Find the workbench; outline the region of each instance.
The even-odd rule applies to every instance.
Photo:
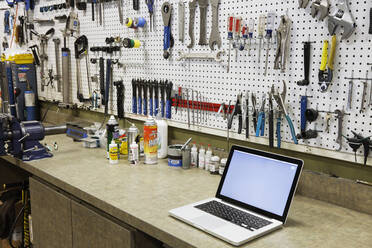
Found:
[[[48,136],[43,142],[51,145],[56,141],[59,147],[57,151],[53,151],[53,158],[29,162],[24,162],[9,156],[1,157],[15,166],[30,173],[32,177],[29,185],[41,184],[54,189],[63,195],[68,195],[76,202],[98,211],[106,216],[129,227],[142,232],[174,248],[195,247],[215,248],[234,247],[229,244],[169,216],[168,211],[174,208],[210,197],[214,196],[220,180],[220,175],[212,175],[205,171],[195,168],[187,170],[167,166],[166,160],[161,160],[157,165],[146,165],[142,163],[136,166],[131,165],[123,158],[118,165],[110,165],[106,157],[106,151],[102,149],[88,149],[82,148],[82,143],[74,142],[64,135]],[[283,228],[248,243],[240,247],[270,248],[275,247],[295,248],[302,247],[371,247],[372,241],[372,216],[299,195],[295,195],[287,222]]]

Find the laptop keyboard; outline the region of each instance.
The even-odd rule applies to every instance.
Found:
[[[272,222],[266,220],[245,212],[216,201],[211,201],[194,207],[208,213],[226,220],[230,222],[250,230],[254,232],[254,229],[259,229],[272,223]]]

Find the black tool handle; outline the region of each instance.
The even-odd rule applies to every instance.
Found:
[[[139,0],[133,0],[133,9],[135,10],[139,10]]]
[[[242,130],[242,114],[238,114],[238,122],[239,120],[238,127],[238,134],[241,134]]]
[[[249,138],[249,115],[248,111],[247,111],[245,119],[246,126],[245,127],[246,131],[245,136],[247,138]]]
[[[95,4],[94,0],[92,0],[91,4],[92,12],[92,21],[95,21],[95,13],[94,4]]]
[[[310,64],[310,42],[305,42],[304,47],[304,65],[305,81],[307,82],[307,86],[309,84],[309,80]]]
[[[99,59],[99,65],[100,81],[100,92],[102,101],[102,105],[105,105],[105,83],[104,85],[105,80],[104,71],[104,59],[105,58],[101,57]]]
[[[257,119],[258,113],[256,109],[253,111],[252,117],[253,119],[254,129],[256,133],[257,125]]]
[[[372,34],[372,8],[370,8],[370,17],[369,30],[369,34]]]
[[[274,119],[273,114],[274,116],[273,110],[270,110],[269,113],[269,147],[272,148],[274,147]]]
[[[123,81],[116,81],[115,83],[114,81],[114,86],[116,86],[117,96],[117,109],[118,117],[119,119],[124,118],[124,88]]]
[[[109,92],[111,81],[111,61],[112,63],[111,59],[107,59],[106,62],[106,77],[105,94],[105,115],[109,114],[108,113]]]

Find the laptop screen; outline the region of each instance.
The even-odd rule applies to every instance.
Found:
[[[294,189],[297,183],[298,175],[302,165],[302,161],[298,160],[290,161],[291,159],[284,157],[278,160],[281,156],[254,150],[237,149],[236,147],[232,149],[229,159],[227,170],[224,175],[223,182],[219,189],[219,194],[222,196],[244,204],[271,214],[275,216],[286,216],[286,208],[292,197]]]

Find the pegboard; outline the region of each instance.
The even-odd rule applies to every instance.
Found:
[[[219,28],[222,40],[222,48],[225,52],[222,63],[199,59],[182,61],[177,61],[179,51],[188,52],[210,52],[209,46],[199,46],[199,7],[196,8],[195,31],[195,46],[191,49],[186,48],[190,42],[188,34],[189,13],[188,2],[184,1],[185,5],[185,38],[182,44],[178,39],[178,0],[170,0],[172,8],[171,28],[175,43],[169,60],[163,59],[163,22],[161,12],[162,1],[154,1],[154,28],[151,33],[148,25],[142,29],[134,30],[120,24],[117,1],[104,3],[104,19],[102,27],[91,19],[91,4],[87,5],[87,11],[74,10],[78,13],[80,24],[80,35],[87,35],[90,46],[105,46],[105,37],[116,37],[140,39],[142,46],[137,49],[122,48],[121,52],[110,54],[89,52],[89,58],[103,57],[119,60],[123,67],[113,66],[113,81],[124,79],[125,91],[125,113],[132,113],[132,78],[167,80],[173,82],[174,90],[180,87],[196,91],[202,96],[202,100],[216,103],[235,104],[237,94],[246,92],[255,93],[257,97],[257,106],[261,106],[263,93],[267,95],[273,83],[281,89],[282,85],[281,81],[285,79],[287,86],[286,105],[297,133],[300,131],[300,95],[309,95],[308,107],[324,111],[334,111],[342,108],[350,115],[345,115],[342,131],[344,135],[351,135],[351,130],[355,130],[365,136],[372,136],[371,106],[367,107],[365,112],[360,113],[363,85],[361,81],[354,80],[352,110],[346,110],[348,82],[344,77],[350,77],[353,69],[355,77],[366,77],[366,71],[372,79],[371,67],[366,64],[372,62],[372,35],[368,35],[369,10],[372,6],[372,1],[363,0],[349,0],[349,5],[357,25],[355,32],[349,39],[340,41],[342,28],[337,30],[337,42],[334,77],[331,85],[326,93],[319,92],[318,77],[323,41],[332,39],[328,31],[327,22],[312,18],[310,14],[310,2],[306,9],[299,9],[297,0],[281,1],[277,0],[257,1],[221,0],[219,7]],[[263,39],[260,64],[258,61],[258,39],[253,40],[250,56],[247,51],[239,52],[236,60],[235,51],[231,50],[231,71],[227,73],[227,56],[229,44],[227,37],[227,19],[229,15],[240,16],[245,23],[252,17],[255,21],[255,30],[253,36],[257,38],[258,16],[272,11],[276,12],[275,29],[279,26],[280,16],[287,13],[292,22],[290,34],[289,53],[285,74],[273,69],[276,46],[275,31],[270,50],[267,76],[263,76],[266,56],[266,39]],[[333,151],[338,149],[336,142],[338,127],[337,118],[331,118],[329,132],[325,132],[325,113],[321,113],[316,122],[307,125],[307,129],[315,129],[321,131],[317,138],[305,141],[299,140],[299,146],[319,148],[318,155],[327,156],[321,149]],[[220,114],[205,113],[198,125],[200,132],[208,132],[213,129],[219,132],[226,129],[226,122]],[[295,83],[304,78],[303,63],[303,42],[309,40],[315,43],[311,43],[310,82],[309,86],[299,86]],[[148,10],[145,1],[140,1],[140,11],[135,11],[132,7],[132,1],[123,1],[123,17],[143,17],[149,22]],[[53,18],[57,15],[68,14],[70,10],[60,10],[41,14],[38,7],[65,2],[60,0],[52,1],[41,0],[35,5],[34,18]],[[71,95],[76,104],[76,74],[73,44],[75,39],[71,37],[68,42],[71,53],[71,79],[72,84]],[[187,112],[184,108],[177,112],[172,107],[172,125],[177,126],[187,123]],[[50,100],[62,100],[62,96],[55,88],[47,87],[45,92],[39,92],[40,97]],[[49,39],[47,51],[49,56],[48,66],[55,69],[54,43]],[[265,138],[255,139],[254,127],[250,116],[250,141],[267,143],[268,125],[266,122]],[[282,124],[282,142],[292,143],[290,130],[284,118]],[[84,59],[80,61],[84,96],[88,96],[85,62]],[[62,30],[66,24],[55,21],[55,37],[59,37],[63,46]],[[347,159],[353,161],[352,151],[344,140],[340,153],[347,155]],[[235,138],[245,140],[245,134],[237,135],[238,122],[235,116],[231,132]],[[116,113],[116,93],[114,87],[110,95],[111,102],[110,109],[112,113]],[[209,4],[207,15],[207,37],[210,37],[212,12]],[[50,25],[35,25],[36,32],[43,33],[51,27]],[[99,74],[98,65],[89,64],[90,75]],[[372,80],[368,81],[365,105],[368,106]],[[331,10],[335,7],[336,0],[330,0]],[[130,115],[131,118],[143,119],[143,117]],[[98,85],[92,82],[93,87],[98,89]],[[103,112],[103,107],[97,111]],[[360,148],[359,155],[363,154]]]

